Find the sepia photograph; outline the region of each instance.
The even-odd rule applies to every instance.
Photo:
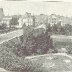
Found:
[[[0,72],[72,72],[72,2],[67,2],[59,1],[45,1],[47,0],[40,1],[16,0],[2,0],[4,1],[0,1]]]

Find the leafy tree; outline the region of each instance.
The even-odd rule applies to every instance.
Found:
[[[50,24],[47,25],[47,30],[48,32],[52,32],[52,29]]]
[[[32,26],[26,26],[26,24],[23,24],[23,38],[24,42],[23,43],[25,44],[28,37],[30,36],[33,29]]]
[[[10,26],[13,25],[17,25],[18,23],[18,18],[16,17],[12,17],[12,19],[10,21]]]
[[[53,48],[52,40],[48,34],[48,32],[44,32],[46,31],[42,28],[36,29],[34,29],[30,26],[24,26],[24,32],[23,37],[24,39],[23,46],[26,51],[26,55],[39,54],[43,54],[47,53],[47,51],[51,48]]]
[[[52,27],[52,31],[53,33],[57,33],[58,32],[57,28],[58,29],[57,25],[55,23]]]
[[[1,26],[0,24],[0,29],[4,29],[2,30],[6,29],[7,25],[4,23],[3,22]]]
[[[65,33],[66,35],[70,35],[72,31],[72,26],[70,24],[66,24],[64,27]]]
[[[62,27],[60,21],[57,25],[57,28],[58,34],[62,34],[63,36],[65,34],[65,30],[63,26]]]
[[[35,26],[35,22],[36,18],[35,16],[31,17],[33,18],[33,26]]]

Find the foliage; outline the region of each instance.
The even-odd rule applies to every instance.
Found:
[[[30,29],[27,31],[31,32],[29,34],[26,30],[25,33],[26,31],[26,36],[24,36],[25,42],[26,40],[25,45],[23,41],[23,44],[21,43],[20,42],[17,38],[15,38],[8,42],[4,43],[1,45],[0,46],[0,67],[1,67],[7,70],[15,71],[19,72],[18,71],[22,72],[20,71],[25,70],[28,72],[30,69],[31,67],[31,71],[35,69],[33,68],[35,68],[34,64],[33,64],[29,61],[28,60],[24,60],[25,56],[30,55],[31,55],[35,54],[33,55],[38,54],[44,54],[50,49],[48,48],[53,48],[52,41],[50,37],[45,31],[45,34],[43,29],[31,30],[33,28],[27,27]],[[32,68],[31,66],[32,64],[34,67]],[[28,66],[29,64],[30,62],[30,66]],[[38,64],[37,62],[36,67]]]
[[[8,48],[7,43],[3,43],[5,44],[0,45],[0,67],[6,69],[7,70],[16,71],[22,68],[23,64],[23,61],[21,57],[19,57],[16,55],[15,54],[13,51],[13,48],[9,48],[12,46],[9,46]],[[9,45],[11,43],[10,41]],[[13,45],[13,44],[12,43],[12,45]]]
[[[48,24],[46,25],[47,29],[47,32],[52,32],[52,29],[50,24]]]
[[[3,22],[0,26],[1,31],[2,30],[6,29],[7,25],[4,23]]]
[[[43,54],[47,53],[47,51],[51,48],[53,48],[52,40],[48,34],[45,30],[41,28],[39,29],[33,29],[30,27],[26,27],[26,29],[24,29],[24,33],[23,37],[24,39],[23,46],[26,51],[27,56],[28,55],[37,54]]]
[[[39,16],[35,16],[35,25],[46,24],[48,24],[48,19],[47,15],[41,14]]]
[[[66,35],[72,35],[72,25],[68,24],[65,24],[65,26],[63,26],[59,23],[57,24],[52,25],[54,26],[50,26],[50,24],[47,25],[47,28],[48,32],[52,33],[53,34]]]
[[[16,17],[12,17],[12,19],[10,21],[10,26],[13,25],[17,25],[18,23],[18,18]]]

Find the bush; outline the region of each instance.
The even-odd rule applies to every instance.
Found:
[[[47,32],[42,29],[39,29],[35,30],[29,27],[28,26],[29,29],[26,28],[26,35],[22,38],[24,38],[23,42],[24,41],[21,45],[20,40],[19,42],[17,38],[11,40],[11,41],[4,43],[1,45],[0,46],[0,67],[4,68],[8,70],[15,71],[21,71],[19,72],[24,71],[22,72],[26,71],[24,72],[28,71],[26,72],[30,71],[28,72],[33,72],[35,67],[38,66],[37,67],[35,71],[36,72],[38,71],[37,68],[41,65],[38,61],[37,63],[36,61],[36,66],[34,66],[35,64],[31,62],[28,60],[24,60],[24,57],[28,55],[43,54],[47,53],[47,52],[50,48],[53,49],[52,39],[50,37]]]
[[[4,23],[3,22],[1,26],[0,24],[0,29],[4,29],[2,30],[6,29],[7,25]]]
[[[33,29],[30,27],[26,27],[24,30],[24,35],[23,36],[24,40],[23,45],[24,46],[27,53],[27,55],[38,54],[43,54],[48,53],[46,52],[50,49],[48,48],[53,48],[53,45],[52,40],[48,34],[48,32],[47,32],[42,28],[37,29]]]

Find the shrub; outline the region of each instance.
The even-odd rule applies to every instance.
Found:
[[[27,55],[38,54],[43,54],[48,53],[46,52],[50,49],[48,48],[53,48],[53,45],[52,40],[48,34],[48,32],[47,32],[42,28],[36,29],[32,29],[32,27],[28,26],[30,27],[26,27],[24,30],[24,35],[23,36],[24,40],[23,44],[27,52]]]

